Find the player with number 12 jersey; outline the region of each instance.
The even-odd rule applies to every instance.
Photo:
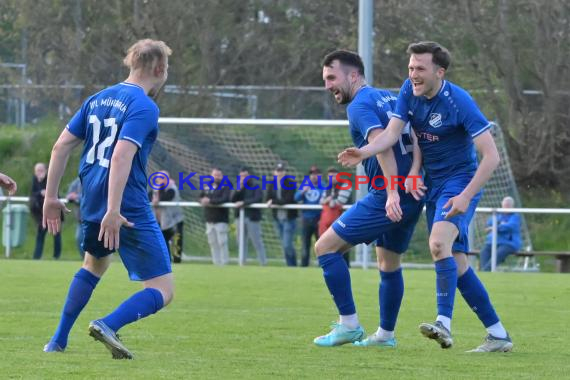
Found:
[[[108,192],[109,167],[114,148],[119,139],[125,139],[137,145],[139,149],[132,164],[132,168],[124,192],[121,214],[136,225],[151,222],[155,219],[148,204],[146,166],[150,152],[158,134],[158,122],[159,110],[156,104],[147,96],[142,88],[134,84],[123,82],[103,90],[87,99],[68,124],[67,129],[75,136],[85,141],[79,168],[79,174],[82,183],[84,198],[81,203],[81,213],[84,221],[100,223],[106,211],[107,198]]]
[[[44,348],[44,352],[64,352],[67,346],[69,333],[79,315],[89,300],[97,284],[111,263],[111,255],[117,248],[131,280],[142,282],[143,289],[131,296],[105,317],[91,321],[89,328],[90,335],[105,346],[115,359],[133,359],[133,354],[118,338],[117,333],[121,328],[157,312],[173,299],[173,279],[168,249],[158,224],[151,210],[146,191],[147,181],[145,169],[152,146],[157,138],[159,109],[152,99],[161,89],[168,77],[168,60],[171,50],[163,41],[144,39],[138,41],[130,47],[123,62],[131,71],[125,81],[105,89],[88,98],[63,131],[52,149],[44,206],[43,223],[50,233],[58,233],[61,227],[61,211],[66,208],[57,198],[57,191],[70,156],[74,147],[83,146],[79,168],[79,175],[83,190],[81,205],[83,238],[81,245],[85,255],[83,266],[72,279],[57,330]]]

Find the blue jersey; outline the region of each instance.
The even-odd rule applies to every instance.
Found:
[[[352,101],[347,108],[347,114],[349,122],[350,133],[355,146],[360,148],[368,144],[367,140],[371,131],[378,128],[385,129],[387,126],[394,110],[397,98],[390,92],[386,90],[366,86],[359,90]],[[413,159],[412,155],[413,145],[410,135],[409,125],[406,125],[405,129],[400,137],[399,141],[393,148],[398,170],[397,175],[406,177],[409,173]],[[366,175],[371,179],[377,176],[383,176],[382,170],[376,157],[374,156],[363,161]],[[385,184],[381,177],[374,181],[376,187],[383,188]],[[385,192],[373,188],[369,182],[369,192],[380,192],[385,195]]]
[[[157,137],[159,108],[145,93],[141,87],[127,83],[120,83],[89,97],[67,125],[68,131],[85,142],[78,171],[83,190],[81,213],[84,221],[100,223],[107,210],[108,188],[111,158],[118,139],[127,140],[137,145],[139,149],[134,157],[131,170],[124,190],[120,213],[133,223],[149,222],[155,220],[148,201],[147,188],[146,166],[152,146]]]
[[[423,96],[417,97],[413,95],[412,82],[408,78],[402,85],[393,116],[410,123],[418,138],[418,143],[423,156],[423,165],[426,175],[426,182],[436,187],[447,179],[456,175],[468,175],[471,179],[477,168],[477,157],[473,142],[474,138],[490,128],[490,124],[481,112],[467,91],[447,81],[443,81],[442,87],[436,96],[429,100]]]

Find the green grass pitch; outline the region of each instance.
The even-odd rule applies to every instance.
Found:
[[[94,342],[86,333],[89,320],[103,316],[139,288],[139,284],[130,282],[120,262],[114,262],[72,330],[67,351],[63,354],[44,354],[41,349],[55,329],[70,279],[78,268],[78,262],[0,260],[0,378],[36,378],[91,379],[132,378],[138,379],[225,378],[398,378],[501,379],[568,378],[570,374],[570,281],[569,275],[505,273],[481,275],[496,307],[515,344],[515,352],[507,354],[470,354],[463,352],[480,344],[486,332],[457,292],[453,329],[455,345],[451,350],[443,350],[420,335],[417,327],[420,322],[433,320],[435,315],[434,276],[433,271],[405,270],[406,291],[396,334],[399,343],[396,349],[368,349],[345,346],[327,349],[315,347],[311,339],[328,331],[329,322],[337,317],[319,268],[249,267],[217,267],[199,264],[175,265],[176,291],[174,302],[158,314],[122,329],[123,342],[136,354],[134,361],[114,361],[102,344]],[[352,273],[353,289],[361,322],[368,332],[375,331],[378,321],[378,271],[354,269]]]

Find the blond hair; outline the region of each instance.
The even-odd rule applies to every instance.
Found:
[[[155,66],[155,62],[162,63],[169,56],[171,55],[172,51],[163,41],[148,39],[143,39],[138,41],[129,48],[123,62],[131,71],[141,69],[144,71],[149,71]]]

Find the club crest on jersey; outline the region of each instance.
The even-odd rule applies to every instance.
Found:
[[[438,113],[431,113],[429,119],[429,124],[434,128],[438,128],[442,126],[442,115]]]

